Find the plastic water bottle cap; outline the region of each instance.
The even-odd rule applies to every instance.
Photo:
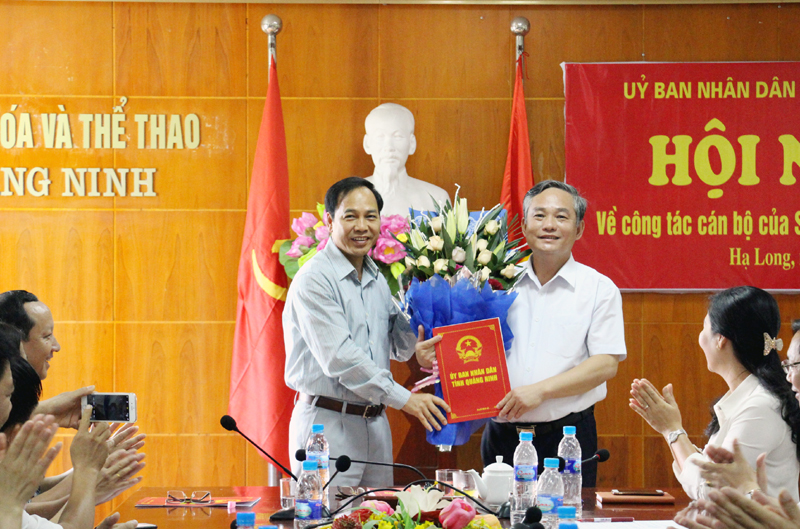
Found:
[[[578,527],[577,523],[569,522],[565,522],[563,523],[559,523],[559,529],[578,529]]]
[[[322,433],[324,432],[324,425],[320,424],[313,424],[312,427],[312,432],[313,434]]]
[[[519,440],[522,441],[532,441],[533,436],[532,432],[520,432],[519,436]]]
[[[557,512],[559,519],[564,518],[569,518],[573,519],[576,518],[576,508],[573,506],[561,506],[557,508]]]
[[[311,461],[307,460],[303,462],[303,471],[314,471],[318,469],[318,463],[315,459]]]
[[[558,469],[559,465],[559,461],[558,458],[545,458],[544,461],[544,467],[547,468],[554,468]]]
[[[241,527],[244,526],[254,526],[255,522],[256,513],[252,512],[239,512],[236,517],[237,526]]]
[[[563,434],[566,435],[575,435],[576,433],[576,427],[574,426],[564,426],[563,429]]]
[[[258,526],[258,529],[278,529],[278,526],[276,525],[261,525],[263,526]]]

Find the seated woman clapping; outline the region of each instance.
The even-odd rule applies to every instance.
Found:
[[[734,439],[738,439],[741,452],[750,466],[755,467],[759,454],[766,453],[764,464],[768,475],[767,493],[774,496],[784,487],[797,502],[800,450],[798,443],[800,432],[800,407],[783,372],[778,354],[779,342],[776,338],[780,327],[780,317],[777,303],[771,295],[761,289],[747,286],[729,289],[712,296],[699,343],[706,357],[708,369],[723,378],[730,390],[713,405],[712,420],[705,432],[710,436],[709,445],[720,446],[732,452]],[[682,426],[681,415],[670,384],[665,387],[662,394],[645,378],[632,383],[630,406],[668,441],[673,457],[673,471],[688,495],[694,499],[705,496],[708,483],[701,475],[700,462],[709,460],[688,438]]]

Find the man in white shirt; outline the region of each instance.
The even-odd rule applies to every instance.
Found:
[[[606,382],[616,374],[618,363],[626,357],[621,294],[611,280],[591,268],[576,262],[570,253],[574,244],[582,235],[587,204],[574,187],[562,182],[547,180],[539,183],[525,195],[522,230],[533,255],[525,266],[525,274],[516,287],[517,297],[509,311],[508,322],[514,334],[513,344],[508,353],[508,369],[512,389],[497,405],[500,415],[487,425],[482,437],[481,450],[484,465],[492,462],[501,454],[506,462],[512,465],[520,431],[531,431],[541,467],[545,457],[556,457],[564,426],[575,426],[584,459],[597,451],[597,435],[593,410],[595,403],[606,397]],[[596,463],[582,469],[583,485],[590,488],[596,485]]]

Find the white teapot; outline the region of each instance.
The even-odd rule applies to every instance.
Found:
[[[496,462],[486,466],[482,477],[473,469],[466,471],[474,477],[481,498],[491,505],[499,505],[507,501],[512,490],[514,471],[513,467],[503,462],[503,456],[496,456]]]

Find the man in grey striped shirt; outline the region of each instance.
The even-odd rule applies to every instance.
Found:
[[[407,361],[414,352],[422,365],[430,365],[435,355],[434,346],[440,337],[425,341],[416,337],[391,301],[388,285],[375,264],[367,255],[379,235],[382,199],[369,181],[351,176],[336,183],[327,191],[325,221],[331,231],[327,246],[300,268],[289,289],[283,319],[286,354],[285,378],[287,385],[299,393],[290,424],[289,440],[291,460],[297,449],[303,448],[313,424],[324,424],[332,455],[347,455],[354,459],[383,462],[392,462],[392,438],[384,407],[390,406],[414,416],[429,430],[445,425],[445,417],[437,405],[448,411],[449,407],[442,399],[427,393],[411,393],[393,380],[389,367],[389,360]],[[385,486],[393,484],[392,468],[354,463],[337,481],[337,485]],[[295,461],[294,469],[299,471],[299,463]]]

